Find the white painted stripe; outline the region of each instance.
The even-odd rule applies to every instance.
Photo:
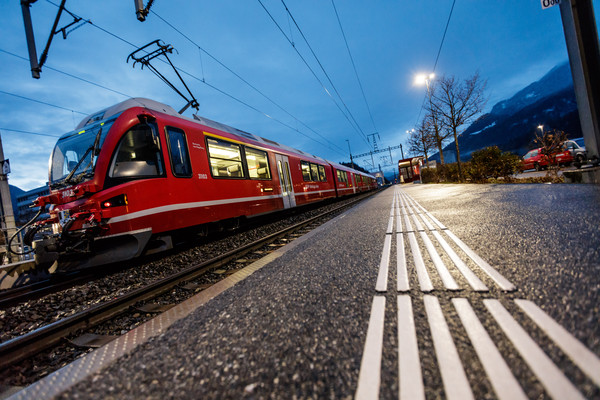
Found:
[[[486,273],[499,285],[502,290],[507,291],[512,291],[516,290],[516,287],[496,270],[472,250],[463,242],[455,235],[449,230],[445,230],[445,232],[467,255]]]
[[[404,224],[406,228],[405,232],[414,232],[414,230],[407,214],[405,214],[403,215],[404,219]]]
[[[480,292],[486,292],[489,290],[488,288],[461,259],[441,235],[440,233],[435,230],[431,232],[451,259],[457,268],[462,274],[473,289],[474,290]]]
[[[409,295],[400,295],[397,300],[398,306],[398,337],[399,377],[399,400],[413,400],[425,399],[424,386],[422,376],[418,345],[412,308],[411,299]]]
[[[396,231],[397,233],[401,233],[403,228],[402,225],[402,218],[400,213],[400,209],[396,209],[398,210],[398,213],[396,215]]]
[[[487,299],[482,301],[498,324],[547,391],[549,395],[555,399],[582,399],[584,398],[551,360],[540,348],[521,326],[517,323],[499,301],[494,299]]]
[[[281,198],[281,195],[271,195],[267,196],[262,196],[239,198],[234,198],[199,202],[181,203],[162,206],[139,211],[116,217],[109,219],[108,223],[116,223],[135,219],[151,215],[173,211],[179,211],[179,210],[196,208],[207,207],[218,205],[233,204],[237,203],[250,202],[279,198]]]
[[[296,197],[308,195],[319,194],[326,193],[335,192],[335,189],[329,189],[327,190],[321,190],[306,192],[298,192],[294,193]]]
[[[422,292],[430,292],[434,289],[430,279],[426,268],[424,263],[423,258],[418,245],[415,234],[412,232],[408,233],[409,242],[411,249],[419,283]]]
[[[388,225],[387,229],[386,234],[391,234],[393,233],[394,223],[394,218],[392,214],[389,219]]]
[[[412,218],[415,223],[416,229],[419,231],[423,231],[424,229],[419,220],[417,216],[421,217],[420,219],[424,221],[426,225],[428,230],[434,230],[435,228],[425,219],[423,217],[421,213],[419,213],[419,210],[410,205],[409,201],[405,200],[407,203],[407,207],[410,209]]]
[[[463,298],[454,298],[452,301],[460,319],[479,358],[494,390],[497,396],[501,400],[510,400],[527,399],[527,397],[516,379],[485,329],[479,320],[467,299]]]
[[[406,258],[404,246],[404,242],[403,233],[399,232],[397,235],[397,290],[401,292],[408,291],[410,290],[407,268],[406,262]]]
[[[572,360],[597,386],[600,386],[600,360],[594,353],[589,350],[571,334],[548,315],[539,307],[531,301],[518,299],[514,301]]]
[[[425,213],[434,223],[440,227],[440,229],[444,230],[449,229],[438,220],[430,213],[426,211]]]
[[[383,342],[383,335],[385,308],[385,297],[381,296],[375,296],[373,300],[367,333],[362,358],[357,388],[355,395],[355,400],[375,400],[379,399],[380,376]]]
[[[403,201],[402,202],[402,197],[399,197],[400,201],[401,210],[403,215],[406,215],[407,211],[406,212],[406,208]]]
[[[415,200],[411,198],[411,199],[417,206],[418,207],[437,225],[443,230],[447,229],[447,227],[438,220],[428,211]]]
[[[474,398],[462,364],[437,298],[430,295],[424,295],[424,302],[431,333],[445,392],[447,400],[461,400]]]
[[[376,291],[381,292],[387,292],[387,287],[388,275],[390,254],[391,252],[391,247],[392,235],[386,235],[380,263],[378,276],[376,284]]]
[[[424,229],[422,225],[419,221],[416,214],[411,214],[411,217],[415,225],[417,231],[422,232],[424,231]]]
[[[442,281],[446,289],[451,290],[460,290],[460,288],[448,270],[443,261],[439,255],[433,244],[425,232],[419,232],[434,265],[435,266]]]
[[[428,218],[425,217],[425,214],[424,214],[420,212],[418,214],[421,219],[425,224],[428,230],[433,231],[436,229],[430,222]]]

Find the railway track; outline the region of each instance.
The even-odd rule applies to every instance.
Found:
[[[365,199],[369,195],[358,198],[294,225],[286,228],[209,260],[189,267],[175,274],[117,297],[112,300],[96,305],[18,337],[12,339],[0,344],[0,370],[4,370],[11,365],[28,358],[62,342],[66,338],[75,334],[91,330],[104,322],[108,321],[121,314],[125,313],[136,304],[156,298],[183,283],[192,281],[210,272],[228,265],[250,253],[254,252],[288,236],[290,241],[295,233],[313,225],[320,225],[329,217],[346,209]]]

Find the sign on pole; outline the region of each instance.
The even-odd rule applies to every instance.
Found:
[[[11,172],[10,167],[9,159],[7,159],[3,161],[0,161],[2,172],[3,175],[7,175]]]
[[[541,3],[542,9],[546,9],[552,7],[561,3],[561,0],[541,0]]]

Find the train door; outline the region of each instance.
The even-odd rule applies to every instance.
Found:
[[[284,208],[296,207],[295,197],[290,171],[289,165],[289,161],[287,156],[276,154],[277,168],[281,185],[281,189],[283,200]]]

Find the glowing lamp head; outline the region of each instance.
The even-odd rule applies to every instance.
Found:
[[[415,76],[414,83],[416,85],[422,85],[426,84],[435,78],[435,74],[431,73],[432,74],[419,74]]]

